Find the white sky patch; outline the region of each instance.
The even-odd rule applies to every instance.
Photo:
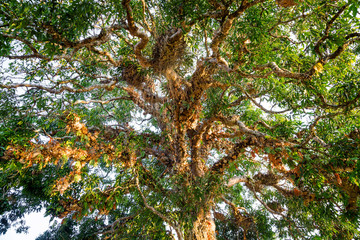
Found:
[[[30,227],[27,234],[23,233],[21,234],[16,233],[16,228],[10,228],[6,234],[4,235],[0,235],[0,240],[34,240],[40,235],[44,232],[49,229],[50,225],[50,217],[46,217],[44,216],[45,212],[45,208],[39,212],[37,212],[31,213],[26,215],[24,219],[26,221],[26,225]]]

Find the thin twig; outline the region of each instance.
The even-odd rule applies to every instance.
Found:
[[[160,217],[162,219],[172,227],[173,227],[177,234],[177,236],[179,240],[183,240],[183,238],[181,230],[177,223],[164,215],[158,211],[153,207],[148,204],[144,195],[140,188],[139,184],[139,180],[137,174],[135,179],[136,187],[140,194],[146,208],[147,208],[156,215]]]

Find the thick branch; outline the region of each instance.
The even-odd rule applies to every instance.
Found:
[[[245,10],[259,3],[264,2],[264,0],[255,0],[250,3],[249,4],[247,0],[243,0],[240,7],[234,12],[232,14],[228,15],[227,19],[222,23],[220,28],[215,34],[210,47],[211,47],[213,53],[212,57],[219,58],[220,56],[219,52],[219,48],[222,43],[225,39],[229,33],[230,30],[235,19],[245,12]]]
[[[324,30],[324,34],[321,39],[319,39],[317,43],[316,43],[314,47],[314,51],[321,57],[322,57],[322,53],[320,51],[320,46],[329,36],[329,34],[331,27],[337,18],[342,14],[349,4],[347,4],[345,5],[339,9],[337,13],[327,22],[325,32]]]
[[[149,41],[148,37],[145,33],[140,31],[138,27],[136,27],[134,19],[132,14],[132,10],[130,6],[130,0],[122,0],[122,4],[126,10],[127,16],[127,27],[131,35],[135,36],[141,39],[140,42],[137,43],[134,48],[134,52],[142,67],[148,67],[151,65],[149,60],[142,56],[141,52],[146,46]]]
[[[324,63],[325,63],[329,60],[335,59],[337,57],[345,51],[349,45],[353,44],[358,41],[360,41],[360,37],[355,35],[357,37],[355,38],[351,37],[350,40],[346,41],[343,45],[339,46],[336,51],[329,55],[324,58]],[[351,34],[346,37],[353,35]]]
[[[236,184],[242,182],[246,182],[248,181],[246,177],[240,177],[236,176],[236,177],[231,178],[226,185],[227,187],[231,187]]]
[[[213,164],[213,165],[210,169],[210,171],[216,173],[221,174],[225,173],[224,172],[228,167],[230,163],[234,161],[244,152],[245,148],[249,146],[254,145],[258,142],[256,138],[252,136],[247,136],[245,140],[240,141],[233,147],[228,155],[222,158]]]

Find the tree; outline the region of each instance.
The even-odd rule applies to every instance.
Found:
[[[38,239],[341,239],[359,238],[360,126],[360,62],[359,2],[355,0],[322,1],[312,0],[172,0],[86,0],[30,1],[8,0],[0,4],[0,52],[2,61],[0,103],[0,194],[1,233],[20,221],[24,214],[45,208],[47,215],[63,219]],[[18,231],[27,230],[23,224]]]

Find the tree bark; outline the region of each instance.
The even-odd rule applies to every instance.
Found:
[[[196,220],[193,223],[193,227],[190,231],[186,236],[185,239],[188,240],[216,240],[216,235],[215,228],[216,228],[214,220],[210,210],[204,210],[203,208],[198,212]]]

